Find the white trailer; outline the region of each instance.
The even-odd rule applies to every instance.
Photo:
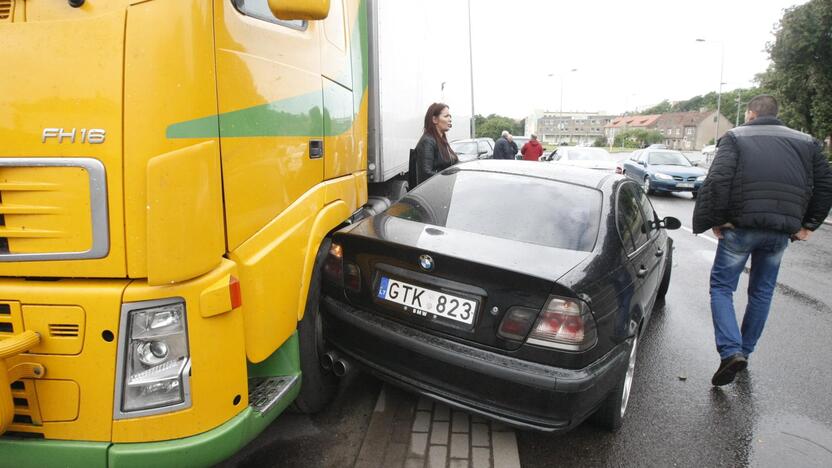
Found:
[[[453,118],[453,126],[448,135],[449,140],[471,137],[471,87],[467,4],[463,2],[442,2],[438,0],[426,0],[414,2],[367,0],[369,35],[369,97],[368,176],[371,183],[385,182],[407,173],[410,149],[414,148],[422,133],[424,114],[432,102],[443,102],[449,105]]]

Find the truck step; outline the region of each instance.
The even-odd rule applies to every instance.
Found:
[[[277,402],[295,385],[300,382],[298,376],[288,376],[260,377],[249,378],[248,382],[249,394],[249,405],[256,411],[262,414],[268,412],[276,402]]]

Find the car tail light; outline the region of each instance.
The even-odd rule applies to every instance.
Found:
[[[594,345],[597,340],[596,325],[590,309],[585,303],[579,299],[551,296],[541,311],[536,323],[526,343],[535,345],[574,351],[584,350]]]
[[[538,315],[539,311],[533,309],[521,307],[512,307],[505,315],[498,331],[498,335],[504,338],[515,340],[524,340]]]
[[[359,292],[361,288],[361,275],[359,267],[355,264],[350,262],[345,262],[343,265],[343,270],[344,286],[349,289],[355,292]]]
[[[341,245],[333,242],[330,247],[328,254],[323,267],[324,278],[329,281],[339,286],[343,286],[343,249]]]

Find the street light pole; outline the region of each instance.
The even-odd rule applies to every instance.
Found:
[[[470,82],[471,104],[471,122],[470,126],[471,138],[476,138],[476,121],[474,109],[474,92],[473,69],[472,48],[471,17],[471,11],[470,0],[468,0],[468,18],[469,52],[469,64]]]
[[[721,106],[721,94],[723,82],[724,62],[724,42],[711,41],[719,44],[721,53],[720,56],[720,73],[718,90],[717,103],[717,114],[715,120],[715,134],[714,141],[717,142],[719,135],[719,121]],[[699,42],[707,42],[704,38],[697,38],[696,41]]]
[[[738,94],[736,102],[737,104],[737,110],[735,127],[739,127],[739,121],[741,102],[741,96]]]
[[[552,73],[548,74],[549,77],[560,76],[560,104],[557,122],[557,126],[558,130],[563,130],[563,99],[564,81],[566,72],[561,72],[563,73],[557,74]],[[568,73],[575,72],[577,71],[577,68],[573,68],[568,71]],[[558,135],[556,132],[556,141]],[[557,140],[555,143],[558,144]]]

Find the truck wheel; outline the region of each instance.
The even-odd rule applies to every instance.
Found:
[[[621,428],[626,411],[632,386],[633,379],[636,361],[638,342],[638,333],[633,338],[629,354],[628,365],[620,381],[606,398],[599,409],[592,415],[592,421],[598,426],[611,432],[616,432]]]
[[[301,371],[301,390],[293,405],[295,410],[305,414],[315,413],[324,408],[334,395],[337,388],[337,377],[323,369],[321,365],[321,359],[326,351],[323,335],[321,315],[319,309],[321,286],[321,272],[331,243],[331,239],[325,239],[318,251],[309,290],[304,316],[298,325],[300,365]]]

